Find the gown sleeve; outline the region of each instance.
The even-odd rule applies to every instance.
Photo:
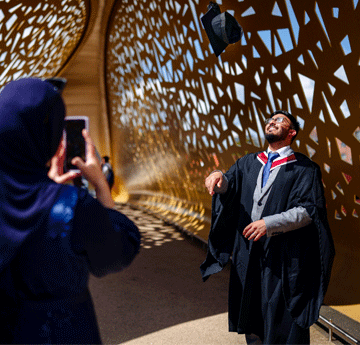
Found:
[[[234,201],[237,197],[239,198],[242,175],[242,166],[243,159],[239,159],[224,175],[228,183],[228,187],[226,192],[222,194],[215,193],[212,198],[211,217],[211,225],[208,240],[208,246],[207,255],[205,261],[201,264],[200,269],[203,281],[206,281],[211,275],[219,272],[226,266],[230,259],[234,244],[236,229],[237,219],[239,215],[239,203]]]
[[[324,190],[320,168],[317,164],[313,163],[312,175],[308,178],[303,180],[303,184],[299,185],[298,201],[295,199],[298,205],[305,207],[315,226],[318,231],[321,269],[322,275],[322,286],[323,294],[325,295],[329,283],[335,252],[334,244],[327,218],[327,211]]]
[[[115,210],[103,207],[99,202],[90,196],[86,191],[81,196],[81,191],[78,205],[76,207],[73,227],[72,240],[72,249],[78,254],[85,256],[90,272],[95,276],[100,277],[110,273],[119,271],[129,266],[139,251],[140,243],[140,234],[136,225],[127,217],[121,213]]]
[[[327,218],[327,213],[320,168],[317,164],[299,156],[298,163],[292,174],[293,178],[287,179],[292,183],[287,200],[287,208],[300,207],[305,208],[312,221],[311,223],[300,230],[287,232],[284,237],[274,236],[272,241],[273,252],[280,251],[282,256],[282,287],[286,305],[297,324],[304,328],[308,328],[318,319],[320,308],[328,287],[335,253],[333,240]],[[278,195],[271,200],[282,202],[283,190],[278,190]]]

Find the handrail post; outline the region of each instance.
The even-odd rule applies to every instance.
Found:
[[[329,319],[329,320],[331,327],[329,327],[329,342],[332,342],[333,338],[333,332],[332,323],[332,319]]]

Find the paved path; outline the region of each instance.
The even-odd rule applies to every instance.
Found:
[[[245,344],[244,336],[227,332],[227,294],[229,269],[211,277],[205,284],[201,281],[199,266],[205,257],[206,251],[200,245],[178,232],[170,225],[143,212],[123,205],[117,207],[138,225],[143,237],[142,248],[140,253],[131,266],[122,272],[110,275],[100,279],[92,277],[90,281],[90,286],[94,301],[103,340],[105,344],[145,345],[183,345],[187,344],[200,345],[216,345]],[[326,334],[315,325],[311,330],[311,344],[329,344]]]

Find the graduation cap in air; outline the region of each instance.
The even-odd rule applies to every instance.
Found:
[[[201,20],[208,37],[211,45],[216,56],[219,56],[229,44],[233,44],[240,40],[243,32],[242,28],[233,16],[226,12],[221,13],[219,6],[215,2],[210,1],[207,13],[201,17]]]

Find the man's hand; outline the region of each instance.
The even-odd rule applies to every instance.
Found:
[[[212,173],[205,179],[205,185],[210,195],[214,195],[216,193],[225,193],[228,187],[227,182],[223,175],[220,171],[216,171]]]
[[[266,226],[265,221],[262,219],[251,223],[247,226],[245,228],[243,232],[244,237],[250,240],[254,240],[255,241],[259,240],[262,236],[266,235]]]

